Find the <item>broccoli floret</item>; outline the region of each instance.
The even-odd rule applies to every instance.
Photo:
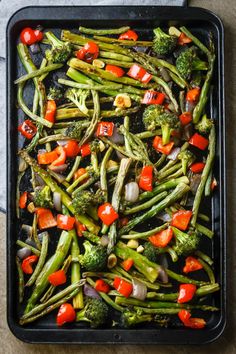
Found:
[[[109,311],[108,307],[102,300],[94,298],[88,298],[85,305],[84,309],[77,313],[76,320],[77,321],[85,321],[90,323],[91,328],[96,328],[106,323],[108,316],[108,311]]]
[[[180,231],[180,230],[174,227],[172,227],[173,232],[174,230],[175,238],[175,245],[173,245],[173,248],[177,255],[187,255],[193,253],[198,247],[200,240],[199,233],[196,232],[198,231],[189,231],[188,233]]]
[[[34,203],[36,207],[48,208],[52,208],[53,206],[52,198],[51,195],[51,191],[49,187],[50,186],[45,186],[43,189],[39,188],[36,189],[33,197],[34,199]]]
[[[158,27],[159,28],[154,29],[154,34],[155,36],[153,40],[153,49],[157,54],[162,55],[166,55],[172,52],[174,49],[177,43],[177,36],[169,35],[162,31],[162,29]]]
[[[51,50],[46,50],[45,54],[48,61],[54,63],[65,63],[68,59],[70,56],[72,52],[72,47],[71,43],[67,42],[63,42],[56,37],[52,32],[46,32],[45,34],[47,38],[52,46]]]
[[[50,100],[59,100],[64,97],[63,96],[63,95],[60,89],[56,87],[50,87],[49,90],[49,94],[48,92],[47,99]]]
[[[182,164],[182,168],[184,175],[186,175],[188,166],[191,162],[193,162],[195,158],[194,154],[190,151],[189,150],[185,150],[181,152],[178,155],[178,159],[181,160]]]
[[[83,131],[87,126],[87,122],[85,121],[80,121],[72,123],[71,123],[67,129],[66,128],[64,134],[69,137],[73,139],[80,140]]]
[[[149,260],[152,262],[156,263],[157,261],[157,252],[155,247],[149,242],[145,242],[143,246],[144,247],[143,256],[144,256]]]
[[[96,205],[100,204],[104,202],[104,192],[101,190],[99,188],[95,194],[87,190],[78,191],[72,201],[72,204],[74,208],[76,213],[81,214],[85,214],[89,208],[93,205]]]
[[[211,129],[214,123],[213,122],[211,119],[207,118],[207,114],[203,115],[202,119],[195,125],[195,128],[201,133],[206,134],[204,133],[209,133],[209,132]]]
[[[157,104],[155,105],[151,105],[146,108],[145,109],[143,115],[143,122],[145,126],[146,129],[149,130],[153,131],[154,130],[158,127],[160,126],[159,123],[158,117],[165,112],[163,106]]]
[[[86,106],[86,100],[89,95],[89,90],[75,89],[77,88],[71,88],[67,90],[65,94],[65,98],[66,98],[72,102],[78,107],[80,111],[86,115],[88,115],[88,109]]]
[[[101,245],[92,245],[89,241],[85,241],[83,244],[85,250],[85,254],[81,255],[78,256],[80,264],[88,271],[100,271],[104,270],[105,267],[106,269],[107,261],[107,252],[106,248]]]
[[[171,134],[172,131],[179,128],[180,126],[180,122],[178,117],[176,114],[169,112],[165,112],[159,116],[159,125],[161,126],[162,134],[162,144],[165,145],[169,143]]]
[[[140,323],[146,322],[150,322],[153,320],[153,316],[150,314],[143,314],[138,312],[134,312],[129,310],[125,310],[122,314],[121,319],[122,325],[127,328],[134,326]]]
[[[180,53],[180,54],[176,60],[176,67],[180,74],[183,78],[188,79],[193,71],[196,70],[208,70],[208,64],[197,57],[196,52],[197,51],[192,48],[190,48],[186,50]]]

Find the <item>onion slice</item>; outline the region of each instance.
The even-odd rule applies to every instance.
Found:
[[[133,290],[131,296],[139,300],[145,300],[146,298],[147,293],[147,289],[146,285],[139,281],[138,279],[134,278],[132,280]]]
[[[68,140],[59,140],[58,139],[57,144],[61,146],[65,146],[68,142]]]
[[[130,182],[125,185],[125,200],[129,202],[136,202],[138,200],[139,196],[139,187],[137,183],[138,182]]]
[[[100,240],[101,245],[105,247],[108,245],[109,241],[109,239],[107,235],[103,235]]]
[[[50,164],[49,169],[57,173],[64,172],[66,169],[68,165],[69,164],[61,164],[63,165],[55,166],[51,165]]]
[[[181,148],[177,147],[176,148],[175,147],[167,157],[167,159],[172,160],[176,160],[177,157],[180,151],[180,149]]]
[[[54,192],[53,195],[53,200],[54,206],[56,210],[56,211],[60,212],[62,208],[61,198],[61,194],[58,192]]]
[[[100,297],[97,291],[92,287],[86,283],[85,284],[83,290],[84,294],[89,297],[93,298],[100,299]]]
[[[168,283],[168,276],[166,272],[164,267],[160,267],[158,277],[159,280],[164,283]]]

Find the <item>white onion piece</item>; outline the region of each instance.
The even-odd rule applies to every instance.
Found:
[[[180,151],[180,149],[181,148],[177,147],[176,148],[175,147],[167,157],[167,159],[172,160],[176,160],[177,157]]]
[[[35,178],[36,186],[44,186],[45,184],[44,180],[41,178],[41,176],[36,173],[35,174]]]
[[[54,192],[53,195],[53,203],[56,210],[56,211],[60,212],[62,208],[61,198],[61,194],[58,192]]]
[[[66,169],[68,165],[67,164],[63,164],[58,166],[52,166],[54,165],[49,166],[50,170],[51,170],[57,173],[64,172]]]
[[[164,222],[169,222],[173,219],[172,218],[169,214],[164,211],[162,212],[157,215],[158,219],[162,220]]]
[[[65,146],[68,142],[68,140],[59,140],[58,139],[57,144],[61,146]]]
[[[31,250],[29,248],[25,247],[22,248],[17,251],[17,256],[22,260],[26,258],[31,255]]]
[[[146,298],[147,293],[147,289],[146,285],[142,283],[138,280],[134,278],[132,280],[133,290],[131,296],[139,300],[145,300]]]
[[[186,112],[188,112],[192,113],[194,108],[195,108],[196,104],[194,102],[186,100],[185,108]]]
[[[19,171],[19,172],[23,172],[27,169],[28,165],[24,159],[20,157],[19,158],[19,169],[18,167]]]
[[[139,187],[137,183],[138,182],[130,182],[125,185],[125,200],[129,202],[136,202],[138,200],[139,196]]]
[[[159,280],[164,283],[168,283],[168,276],[164,268],[162,267],[160,267],[158,277]]]
[[[101,245],[105,247],[108,245],[109,241],[109,239],[107,235],[103,235],[100,240]]]
[[[39,149],[38,151],[38,155],[39,155],[43,154],[47,152],[46,149]]]

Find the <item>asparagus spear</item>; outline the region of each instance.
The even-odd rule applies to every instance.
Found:
[[[22,76],[16,80],[15,79],[14,84],[18,84],[24,82],[28,80],[42,75],[61,68],[64,65],[62,64],[51,64],[43,68],[37,69]]]
[[[139,212],[143,210],[147,209],[151,207],[159,201],[166,197],[168,193],[165,191],[158,194],[156,195],[151,199],[146,202],[136,206],[132,208],[128,208],[125,210],[123,212],[124,215],[128,215]]]
[[[88,28],[81,26],[80,25],[79,30],[80,32],[86,34],[94,35],[98,36],[116,34],[121,34],[129,30],[131,28],[128,26],[124,26],[119,28],[107,29],[96,29]]]
[[[16,259],[16,263],[18,275],[18,289],[19,303],[22,303],[24,296],[24,276],[20,261],[20,260],[17,256]]]

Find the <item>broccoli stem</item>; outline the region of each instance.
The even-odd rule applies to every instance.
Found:
[[[120,235],[126,234],[128,232],[132,229],[138,224],[142,223],[156,215],[170,205],[182,198],[182,196],[190,190],[189,186],[184,183],[180,182],[175,188],[169,195],[156,205],[155,205],[149,210],[140,216],[137,217],[130,220],[127,225],[120,229],[119,234]]]
[[[61,68],[64,65],[62,64],[51,64],[47,66],[46,67],[35,70],[27,74],[22,76],[16,80],[15,79],[14,84],[17,84],[22,83],[28,80],[42,75]]]
[[[63,42],[56,37],[51,31],[47,31],[45,34],[45,35],[52,46],[59,46],[63,45]]]
[[[121,196],[122,188],[123,190],[124,181],[129,169],[130,165],[132,161],[131,159],[122,159],[120,163],[119,171],[118,172],[116,182],[115,184],[111,202],[112,206],[117,213],[119,212],[119,208]],[[117,225],[116,220],[110,227],[108,235],[109,239],[109,244],[108,242],[107,251],[109,255],[112,251],[116,243],[117,235]]]
[[[68,194],[61,189],[58,185],[51,177],[48,172],[43,169],[38,165],[34,159],[30,157],[26,151],[22,150],[19,153],[22,158],[33,168],[35,172],[39,174],[39,175],[50,188],[52,192],[56,192],[60,193],[62,198],[62,202],[76,218],[88,228],[88,230],[94,233],[98,233],[100,228],[92,222],[89,218],[84,215],[76,214],[71,202],[71,199]]]
[[[139,212],[143,210],[147,209],[151,207],[158,202],[166,197],[168,193],[165,191],[164,191],[160,193],[155,195],[154,197],[146,202],[143,203],[132,208],[127,209],[123,211],[124,216],[125,215],[128,215]]]
[[[99,292],[99,294],[103,299],[106,303],[116,310],[120,312],[123,312],[124,310],[121,306],[117,305],[108,295],[103,292]],[[95,285],[95,283],[91,278],[87,277],[86,280],[93,288]]]
[[[209,146],[208,148],[209,152],[204,169],[201,176],[201,181],[198,187],[195,197],[192,210],[193,211],[193,215],[191,220],[191,224],[194,228],[196,225],[196,223],[200,206],[201,201],[203,193],[204,193],[205,185],[209,174],[212,168],[214,160],[215,155],[216,141],[215,126],[213,125],[210,132],[209,139]]]
[[[109,29],[96,29],[88,28],[81,26],[79,28],[79,32],[86,34],[95,35],[94,38],[96,38],[96,36],[108,35],[115,34],[121,34],[128,31],[131,28],[128,26],[124,26],[119,28]],[[103,39],[101,36],[101,40]],[[98,38],[100,38],[99,36]]]
[[[169,224],[167,223],[164,224],[153,229],[148,231],[136,233],[126,234],[128,235],[123,235],[122,234],[121,239],[145,239],[152,235],[157,233],[167,228]]]
[[[24,274],[21,265],[20,259],[16,256],[16,263],[18,275],[18,289],[19,303],[21,303],[23,302],[24,294]]]

